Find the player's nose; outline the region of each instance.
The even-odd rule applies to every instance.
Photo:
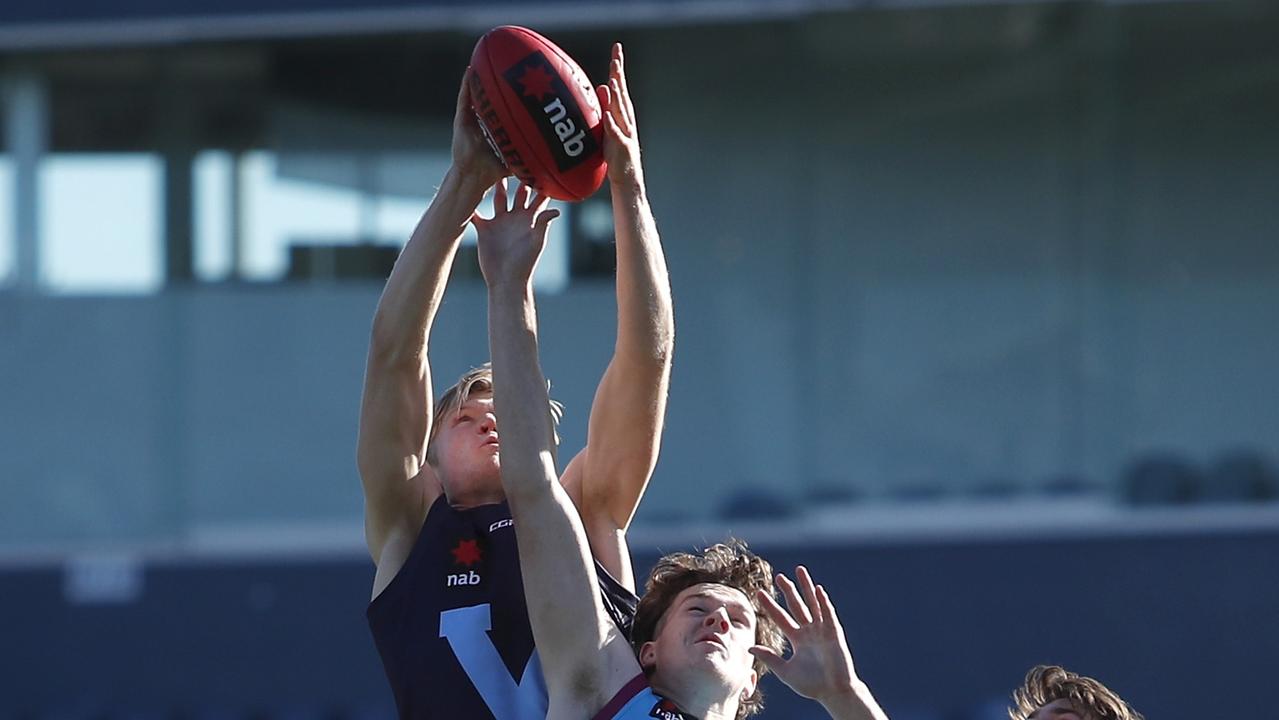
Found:
[[[727,610],[722,607],[707,615],[704,621],[704,625],[709,628],[715,628],[722,632],[726,632],[729,626]]]
[[[496,416],[490,412],[488,413],[484,413],[478,427],[479,431],[483,434],[487,434],[496,430]]]

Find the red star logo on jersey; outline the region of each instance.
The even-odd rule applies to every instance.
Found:
[[[482,560],[482,552],[477,540],[472,539],[470,540],[459,540],[458,545],[449,551],[453,554],[455,564],[470,566],[474,565]]]
[[[532,97],[539,103],[544,96],[553,94],[552,85],[553,78],[542,65],[526,67],[524,74],[517,80],[524,89],[522,94]]]

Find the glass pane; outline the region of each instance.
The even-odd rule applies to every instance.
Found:
[[[233,168],[231,154],[220,151],[206,151],[197,155],[194,165],[194,208],[195,218],[194,237],[195,271],[197,279],[204,281],[217,281],[227,279],[232,273],[231,197],[231,175]]]
[[[277,171],[277,156],[268,152],[255,152],[244,155],[241,163],[245,243],[241,270],[244,278],[252,280],[275,280],[283,278],[288,270],[290,244],[331,245],[353,243],[360,235],[361,194],[357,190],[289,177],[282,177]],[[350,157],[334,154],[312,156],[312,162],[339,162]]]
[[[148,154],[60,154],[45,159],[39,171],[39,225],[41,232],[39,275],[42,286],[55,293],[77,294],[100,293],[147,293],[156,291],[163,283],[162,252],[162,216],[161,193],[164,166],[157,156]]]
[[[387,153],[378,158],[375,167],[377,187],[382,189],[375,202],[376,229],[374,235],[378,241],[403,246],[407,241],[448,168],[450,159],[446,153]],[[562,216],[553,222],[548,233],[547,244],[534,276],[534,287],[541,292],[560,292],[567,288],[569,280],[570,238],[568,218],[570,205],[554,200],[550,206],[560,210]],[[468,225],[463,236],[463,245],[475,245],[474,227]],[[480,205],[480,212],[486,216],[491,215],[491,203],[487,199]]]

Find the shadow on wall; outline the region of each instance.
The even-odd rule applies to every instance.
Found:
[[[1205,469],[1186,456],[1172,451],[1157,451],[1140,456],[1127,467],[1121,482],[1122,499],[1135,506],[1153,506],[1198,503],[1236,503],[1265,502],[1279,498],[1279,475],[1272,464],[1259,452],[1249,449],[1239,449],[1224,454]]]
[[[1134,507],[1152,507],[1200,504],[1241,504],[1279,501],[1279,470],[1262,452],[1246,447],[1225,452],[1205,468],[1183,453],[1173,450],[1157,450],[1138,455],[1123,470],[1118,487],[1118,499],[1124,505]],[[960,492],[942,478],[922,478],[904,482],[890,490],[886,498],[894,503],[907,504],[954,499],[964,499],[981,502],[1022,499],[1061,500],[1104,496],[1108,491],[1103,485],[1078,476],[1062,475],[1032,487],[1008,477],[986,477]],[[867,496],[852,484],[827,481],[813,484],[799,501],[781,489],[755,486],[738,489],[728,495],[718,509],[718,518],[726,520],[774,520],[795,518],[807,507],[859,504]],[[688,518],[670,518],[674,523]]]

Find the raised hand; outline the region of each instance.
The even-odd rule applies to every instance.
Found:
[[[604,136],[603,152],[608,166],[608,176],[611,183],[636,182],[643,184],[642,168],[640,160],[640,147],[635,118],[635,112],[626,81],[623,50],[620,43],[614,43],[612,50],[608,84],[596,87],[603,114]]]
[[[488,187],[510,174],[484,137],[473,108],[470,90],[473,70],[468,67],[463,77],[457,100],[453,122],[453,132],[451,148],[453,167],[469,180],[482,187]]]
[[[491,289],[501,286],[527,286],[545,244],[547,230],[551,221],[559,215],[559,210],[547,209],[550,198],[540,194],[534,195],[531,189],[522,183],[518,185],[512,201],[508,201],[505,179],[499,179],[493,187],[493,218],[485,219],[476,214],[470,219],[476,228],[480,266],[487,285]]]
[[[757,596],[763,609],[781,629],[790,643],[792,655],[785,659],[767,647],[757,646],[750,651],[758,658],[788,686],[798,694],[820,702],[834,718],[842,719],[848,718],[886,720],[885,716],[857,675],[842,626],[829,597],[823,587],[814,583],[806,568],[800,565],[795,569],[799,587],[781,573],[776,578],[785,598],[787,608],[783,608],[767,593],[759,591]]]

